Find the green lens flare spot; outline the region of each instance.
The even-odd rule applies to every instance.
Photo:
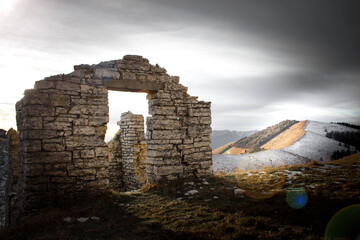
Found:
[[[288,204],[291,208],[298,209],[302,208],[306,205],[308,201],[308,197],[306,191],[302,188],[295,188],[291,190],[290,190],[287,195],[286,200]]]

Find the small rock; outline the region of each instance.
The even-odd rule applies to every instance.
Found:
[[[198,190],[190,190],[186,193],[185,194],[186,196],[191,195],[193,195],[199,193]]]
[[[71,217],[67,217],[62,220],[66,222],[71,222],[72,218],[71,220]]]
[[[220,197],[216,196],[213,196],[214,199],[218,199]]]
[[[100,218],[96,216],[92,216],[91,219],[94,220],[100,220]]]
[[[234,189],[234,194],[237,195],[242,195],[245,191],[243,189],[237,188],[238,189]]]

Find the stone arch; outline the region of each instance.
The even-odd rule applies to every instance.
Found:
[[[186,87],[179,83],[179,78],[167,74],[165,69],[158,66],[151,65],[148,60],[140,56],[127,55],[120,60],[102,62],[96,65],[76,65],[72,73],[48,77],[35,83],[34,89],[26,90],[23,97],[16,105],[19,140],[19,155],[20,175],[18,183],[18,207],[19,219],[32,213],[41,206],[45,206],[55,198],[72,195],[86,191],[108,190],[111,185],[111,172],[114,165],[109,164],[109,149],[104,140],[109,119],[108,98],[108,90],[138,92],[146,92],[151,116],[147,119],[146,158],[145,168],[147,181],[151,183],[163,180],[175,180],[189,177],[194,175],[198,177],[211,175],[212,155],[210,146],[211,122],[210,102],[198,101],[196,97],[188,96]]]

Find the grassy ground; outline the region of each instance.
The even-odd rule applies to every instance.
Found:
[[[48,209],[19,226],[0,232],[0,239],[183,239],[323,239],[326,227],[333,215],[343,208],[360,202],[360,161],[358,157],[344,161],[334,162],[333,167],[315,164],[247,172],[241,172],[229,175],[217,175],[208,179],[193,179],[186,182],[179,182],[168,185],[147,186],[142,192],[124,193],[111,192],[102,196],[84,198],[75,204],[66,204],[60,209]],[[299,209],[290,208],[286,200],[287,195],[292,189],[301,187],[306,191],[308,198],[307,204]],[[84,222],[77,221],[79,217],[91,218]],[[63,219],[68,217],[72,219],[68,222]]]

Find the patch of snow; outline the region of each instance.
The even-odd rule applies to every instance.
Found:
[[[213,196],[213,199],[218,199],[220,197],[216,196]]]
[[[62,220],[66,222],[71,222],[72,221],[71,217],[67,217]]]
[[[96,216],[93,216],[89,219],[96,220],[100,220],[100,218]]]
[[[77,218],[77,222],[78,221],[82,223],[86,222],[89,218],[87,217],[79,217],[81,218]]]

